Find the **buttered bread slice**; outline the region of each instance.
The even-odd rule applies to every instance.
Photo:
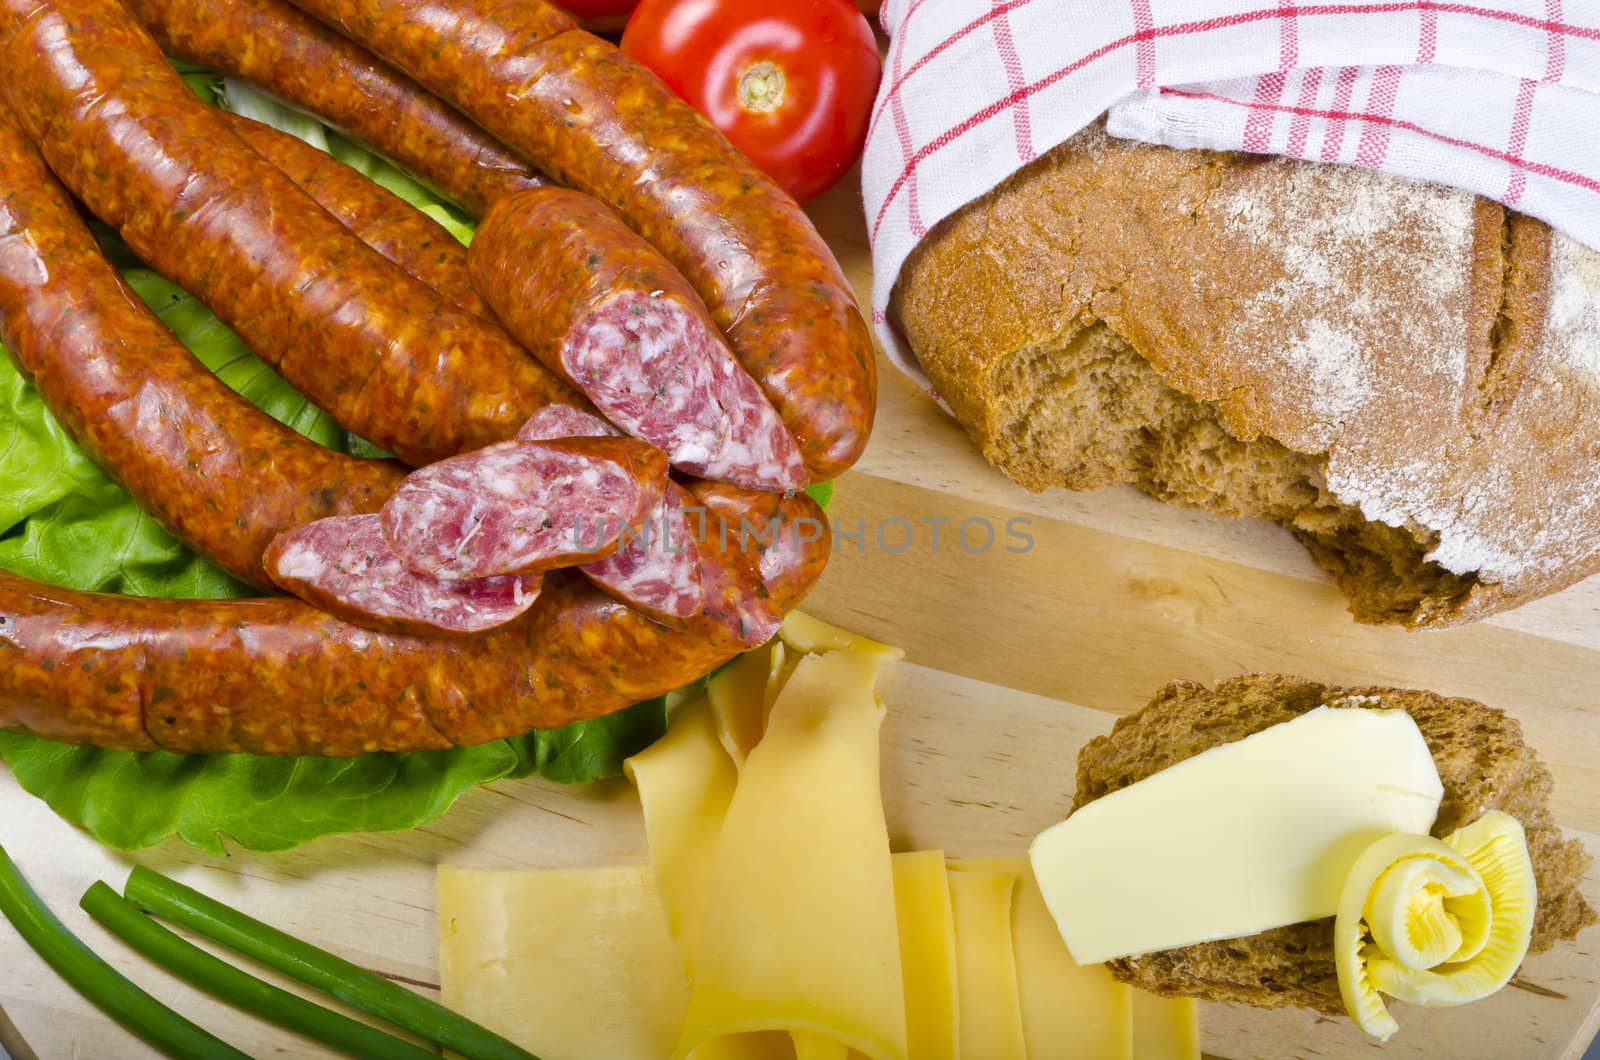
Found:
[[[1120,719],[1109,734],[1087,743],[1079,755],[1075,811],[1212,748],[1230,744],[1323,707],[1405,711],[1417,725],[1430,751],[1444,794],[1430,833],[1440,839],[1498,809],[1522,825],[1537,884],[1538,901],[1529,952],[1538,954],[1597,920],[1578,888],[1591,862],[1580,843],[1563,837],[1548,808],[1552,776],[1524,741],[1517,721],[1503,712],[1468,699],[1442,697],[1431,692],[1382,688],[1337,688],[1291,676],[1247,674],[1209,688],[1193,682],[1173,682],[1137,713]],[[1303,1006],[1334,1016],[1345,1014],[1335,961],[1333,918],[1327,918],[1107,962],[1115,977],[1143,990],[1271,1007]]]

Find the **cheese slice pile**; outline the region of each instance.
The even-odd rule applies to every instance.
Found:
[[[706,1060],[1079,1057],[1198,1058],[1195,1003],[1145,996],[1114,980],[1102,965],[1076,965],[1058,933],[1025,857],[949,861],[938,850],[891,855],[879,784],[879,667],[900,652],[795,613],[770,645],[744,656],[711,680],[705,695],[677,709],[667,736],[627,764],[643,808],[651,865],[579,870],[440,871],[441,971],[445,1002],[548,1060],[596,1056]]]

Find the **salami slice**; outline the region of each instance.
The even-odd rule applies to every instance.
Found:
[[[737,549],[735,531],[723,542],[713,536],[702,541],[701,561],[702,589],[706,602],[705,616],[720,624],[728,634],[744,648],[753,648],[765,643],[775,635],[782,623],[783,612],[758,591],[759,583],[748,568],[740,564],[730,553]]]
[[[524,424],[517,433],[516,440],[526,442],[545,441],[571,437],[617,437],[622,433],[609,423],[569,405],[558,403],[552,403],[535,412]]]
[[[672,481],[662,499],[661,507],[652,512],[644,533],[628,533],[615,553],[577,568],[597,589],[665,625],[678,630],[706,604],[698,546],[683,506],[697,504],[692,494]],[[517,439],[532,443],[559,437],[607,437],[619,433],[609,422],[567,405],[548,405],[534,414],[517,434]]]
[[[703,587],[706,601],[705,616],[718,622],[745,647],[757,647],[775,635],[785,615],[774,590],[783,558],[794,555],[800,514],[814,524],[809,540],[816,541],[827,536],[827,529],[816,516],[816,507],[802,494],[787,498],[769,494],[758,503],[751,503],[750,495],[725,484],[698,481],[690,486],[700,549]]]
[[[657,621],[677,629],[703,609],[704,597],[699,550],[684,505],[694,506],[694,498],[673,482],[667,489],[662,506],[653,514],[645,535],[628,535],[617,552],[610,557],[580,566],[579,571],[599,589]]]
[[[396,553],[416,571],[444,579],[467,579],[536,572],[591,562],[617,552],[624,527],[640,528],[659,505],[668,480],[665,454],[647,444],[624,438],[576,438],[539,442],[506,442],[434,463],[409,475],[382,510],[383,529]]]
[[[517,340],[586,395],[605,416],[625,432],[665,449],[675,467],[693,475],[764,491],[789,492],[809,481],[797,442],[766,395],[737,360],[696,293],[670,263],[598,201],[574,192],[548,186],[519,193],[495,203],[476,234],[469,255],[469,269],[480,294]]]
[[[684,508],[696,504],[694,497],[672,482],[664,494],[662,505],[653,512],[643,534],[626,534],[616,554],[578,567],[595,587],[663,624],[677,629],[703,609],[704,597],[699,551]],[[551,404],[533,415],[518,433],[518,440],[535,441],[564,437],[617,435],[613,425],[565,404]]]
[[[498,627],[518,618],[532,606],[539,594],[541,577],[520,575],[471,580],[446,581],[412,571],[389,546],[378,514],[326,517],[275,537],[265,556],[266,569],[279,587],[330,613],[367,628],[394,633],[465,636]]]

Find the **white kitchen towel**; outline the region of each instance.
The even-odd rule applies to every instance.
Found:
[[[1314,161],[1360,165],[1461,187],[1541,218],[1581,242],[1600,250],[1600,0],[1516,0],[1290,3],[1265,0],[887,0],[882,19],[892,39],[865,150],[863,188],[874,265],[873,320],[890,357],[926,387],[926,378],[886,318],[890,292],[908,255],[935,224],[1106,113],[1111,134],[1170,145],[1283,154]]]

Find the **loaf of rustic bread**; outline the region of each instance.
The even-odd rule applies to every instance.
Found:
[[[1342,166],[1167,148],[1117,140],[1092,127],[953,216],[926,238],[901,274],[890,308],[934,385],[990,461],[1026,487],[1087,489],[1125,481],[1178,504],[1276,520],[1290,528],[1338,580],[1359,620],[1439,627],[1473,619],[1564,587],[1600,569],[1600,255],[1490,201],[1444,187]]]
[[[1547,769],[1524,743],[1519,725],[1511,716],[1472,700],[1442,697],[1429,692],[1376,688],[1337,688],[1290,676],[1247,674],[1209,688],[1193,682],[1173,682],[1138,713],[1119,719],[1110,733],[1087,744],[1079,755],[1075,809],[1215,746],[1232,742],[1321,706],[1406,710],[1416,722],[1432,753],[1445,793],[1432,834],[1440,838],[1496,808],[1517,818],[1524,826],[1537,882],[1538,904],[1530,952],[1537,953],[1574,936],[1597,918],[1578,889],[1591,861],[1579,842],[1563,838],[1547,807],[1553,781]],[[1344,1014],[1333,955],[1333,919],[1278,928],[1245,938],[1212,942],[1110,962],[1114,975],[1134,986],[1157,993],[1242,1002],[1263,1007],[1304,1006],[1335,1016]]]

